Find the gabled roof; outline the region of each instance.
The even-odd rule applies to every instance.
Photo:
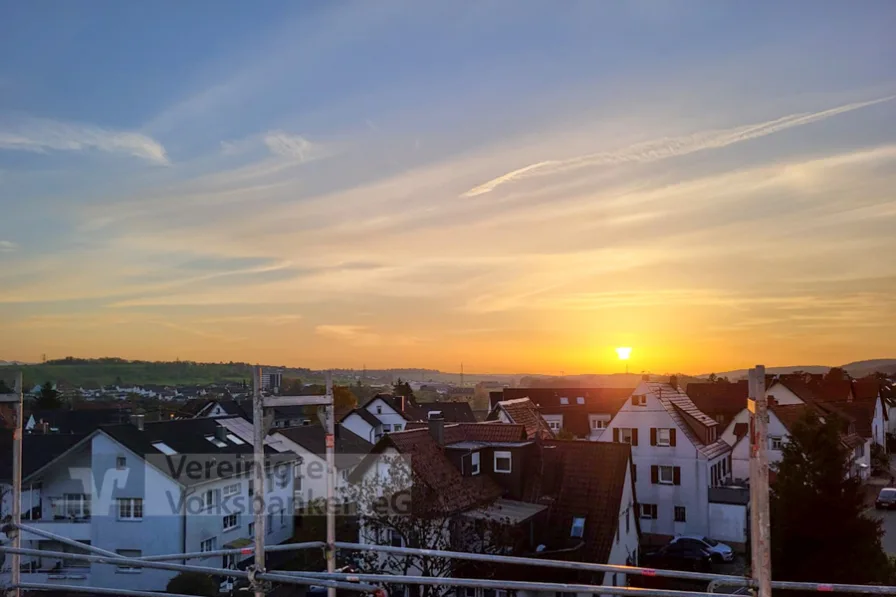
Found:
[[[187,458],[187,462],[214,463],[222,456],[232,457],[235,463],[238,458],[251,460],[253,452],[252,444],[244,440],[238,443],[230,440],[225,441],[223,446],[217,446],[206,438],[211,435],[213,438],[222,418],[196,418],[145,424],[143,432],[131,424],[106,426],[99,430],[143,458],[152,458],[154,465],[163,460],[164,455],[172,459]],[[179,467],[155,466],[161,471],[183,485],[194,485],[213,480],[220,471],[218,466],[210,466],[208,475],[195,476],[185,475],[175,478],[169,473]],[[173,455],[167,455],[157,447],[160,441],[177,453]],[[265,453],[272,455],[279,453],[266,444]]]
[[[786,405],[772,404],[768,407],[789,433],[792,429],[793,425],[799,420],[805,416],[807,412],[813,411],[822,416],[826,413],[811,403],[804,404],[790,404]]]
[[[428,429],[415,429],[388,434],[379,441],[371,454],[359,466],[353,474],[353,478],[358,478],[370,464],[375,464],[376,455],[391,447],[403,455],[409,457],[409,462],[417,483],[421,484],[429,503],[425,504],[447,514],[461,512],[474,507],[490,503],[502,495],[502,489],[487,475],[463,476],[445,455],[444,450],[433,438]]]
[[[523,425],[528,439],[539,437],[543,439],[553,439],[554,435],[548,424],[535,405],[529,398],[519,398],[519,399],[499,401],[496,407],[489,416],[489,420],[498,420],[498,413],[502,411],[512,423]]]
[[[872,438],[873,428],[873,421],[876,407],[877,397],[869,400],[854,400],[850,402],[836,404],[838,409],[853,419],[855,424],[855,433],[864,438]]]
[[[344,421],[351,415],[355,414],[362,418],[366,422],[374,428],[381,426],[381,421],[374,415],[364,408],[355,408],[340,419],[340,422]]]
[[[605,564],[609,558],[620,519],[620,512],[625,480],[631,464],[631,449],[629,444],[606,442],[559,441],[554,440],[543,443],[543,452],[545,476],[542,493],[553,497],[549,511],[548,534],[553,545],[566,547],[570,542],[573,517],[585,517],[580,560]],[[632,519],[631,524],[637,524],[635,513],[631,512]]]
[[[499,443],[521,442],[527,440],[526,431],[524,425],[490,422],[468,423],[450,424],[445,426],[444,440],[446,445],[462,442]]]
[[[86,437],[86,434],[70,434],[53,433],[49,434],[23,434],[22,469],[23,480],[72,448]],[[2,430],[0,434],[0,454],[11,455],[13,450],[12,431]],[[0,480],[8,480],[12,478],[12,463],[10,457],[2,457],[0,461]]]
[[[180,408],[178,412],[182,415],[185,416],[195,417],[201,414],[213,401],[212,399],[198,398],[187,400]]]
[[[653,396],[657,398],[674,422],[685,434],[698,451],[707,458],[714,458],[731,450],[731,448],[726,442],[719,438],[709,444],[705,443],[701,435],[705,429],[717,428],[718,423],[699,409],[690,399],[687,395],[677,388],[667,383],[653,382],[645,382]]]
[[[563,415],[563,428],[577,437],[588,437],[591,433],[589,414],[601,414],[614,416],[634,391],[632,388],[616,388],[598,387],[596,388],[504,388],[502,399],[492,402],[492,409],[496,408],[498,401],[504,401],[528,398],[532,401],[543,415]],[[490,397],[494,401],[498,396]]]
[[[337,468],[347,468],[357,465],[373,449],[373,444],[362,438],[341,425],[335,425],[335,451]],[[277,432],[314,454],[326,458],[326,432],[321,425],[307,425],[307,426],[279,429]]]
[[[367,406],[378,400],[382,401],[400,415],[407,420],[412,420],[405,412],[403,412],[398,401],[400,397],[389,394],[376,394],[369,399],[362,405],[359,407],[366,409]],[[411,406],[413,406],[413,402],[411,402]]]
[[[703,412],[713,418],[722,417],[725,425],[746,407],[748,395],[748,384],[746,380],[733,383],[718,382],[714,383],[691,383],[687,385],[686,393],[695,405]]]
[[[883,383],[882,381],[875,379],[870,380],[865,379],[855,381],[853,385],[853,392],[856,400],[873,400],[879,397]]]

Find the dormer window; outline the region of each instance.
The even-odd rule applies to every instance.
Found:
[[[574,517],[572,523],[570,537],[582,538],[584,534],[585,517]]]
[[[577,396],[576,401],[578,405],[583,405],[585,404],[585,400],[584,397],[578,397]]]
[[[563,405],[567,405],[569,404],[569,400],[568,397],[560,397],[560,404]]]
[[[376,408],[377,414],[380,415],[382,414],[382,407],[381,405],[377,405]]]
[[[632,397],[632,405],[639,406],[647,406],[647,396],[644,394],[633,394]]]

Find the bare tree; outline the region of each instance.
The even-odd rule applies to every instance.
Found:
[[[362,543],[418,548],[441,551],[466,551],[490,554],[511,554],[517,552],[525,535],[505,517],[488,516],[481,503],[465,511],[450,510],[409,465],[407,460],[397,459],[388,464],[389,474],[362,480],[347,489],[348,498],[357,508]],[[463,576],[474,568],[461,562],[435,556],[420,556],[367,551],[356,554],[353,564],[361,570],[378,570],[398,577],[412,575],[431,577]],[[445,586],[410,587],[411,593],[424,597],[449,597],[455,589]],[[404,586],[398,578],[388,591],[393,595],[404,595]],[[476,577],[489,576],[476,567]]]

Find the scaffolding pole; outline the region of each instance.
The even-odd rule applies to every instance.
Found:
[[[18,588],[27,590],[44,591],[66,591],[105,595],[111,595],[125,597],[160,597],[160,592],[155,592],[126,589],[116,589],[92,587],[86,587],[74,585],[44,584],[38,583],[19,583]],[[165,593],[164,597],[195,597],[189,595]]]
[[[264,543],[265,535],[265,482],[264,441],[266,434],[263,401],[261,393],[262,371],[261,367],[256,367],[253,379],[253,439],[254,467],[253,476],[254,498],[253,502],[254,510],[255,533],[254,542],[254,562],[250,579],[251,587],[255,597],[264,597],[265,593],[261,582],[257,575],[265,571],[265,547]]]
[[[260,580],[298,585],[317,585],[350,590],[372,592],[379,590],[377,586],[347,582],[341,579],[331,579],[305,576],[301,571],[294,574],[276,573],[254,573],[249,571],[191,565],[177,564],[166,562],[148,562],[138,558],[110,557],[105,556],[9,547],[0,547],[0,551],[14,554],[63,559],[79,560],[115,566],[127,565],[134,568],[146,568],[168,570],[179,572],[193,572],[215,576],[234,577],[249,579],[254,575]]]
[[[16,376],[15,393],[0,395],[0,403],[12,403],[14,410],[13,447],[11,513],[11,519],[13,530],[10,537],[13,547],[21,548],[21,531],[17,528],[21,521],[22,473],[23,433],[23,420],[24,416],[23,401],[23,376],[20,370]],[[21,568],[21,557],[14,553],[11,562],[11,575],[12,587],[8,593],[9,597],[21,597],[21,591],[17,586],[20,580]]]
[[[251,547],[245,547],[241,548],[236,548],[222,549],[203,552],[192,552],[180,554],[166,554],[146,556],[139,558],[144,561],[168,561],[194,559],[200,559],[213,556],[238,555],[252,555],[255,550]],[[322,541],[317,541],[313,542],[294,543],[266,546],[265,551],[266,553],[319,548],[320,549],[326,549],[326,543]]]
[[[92,553],[109,557],[120,557],[119,554],[77,541],[68,538],[42,529],[27,525],[11,523],[8,528],[17,528],[21,532],[25,532],[49,539]]]
[[[748,372],[749,394],[748,405],[751,417],[750,491],[751,495],[751,575],[758,583],[758,597],[771,597],[770,521],[769,516],[769,471],[767,450],[768,446],[768,406],[765,383],[765,369],[763,365],[758,365]]]
[[[326,554],[327,570],[331,574],[335,572],[335,559],[336,555],[335,540],[335,440],[335,412],[333,396],[333,388],[331,372],[327,370],[326,379],[326,394],[329,404],[325,406],[326,420],[326,445],[327,477],[327,501],[326,508],[327,540]],[[328,597],[336,597],[335,588],[328,588]]]

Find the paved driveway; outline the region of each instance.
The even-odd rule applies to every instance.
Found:
[[[873,515],[883,520],[883,525],[884,535],[882,538],[882,545],[885,551],[892,556],[896,556],[896,510],[890,510],[886,511],[873,511]]]

